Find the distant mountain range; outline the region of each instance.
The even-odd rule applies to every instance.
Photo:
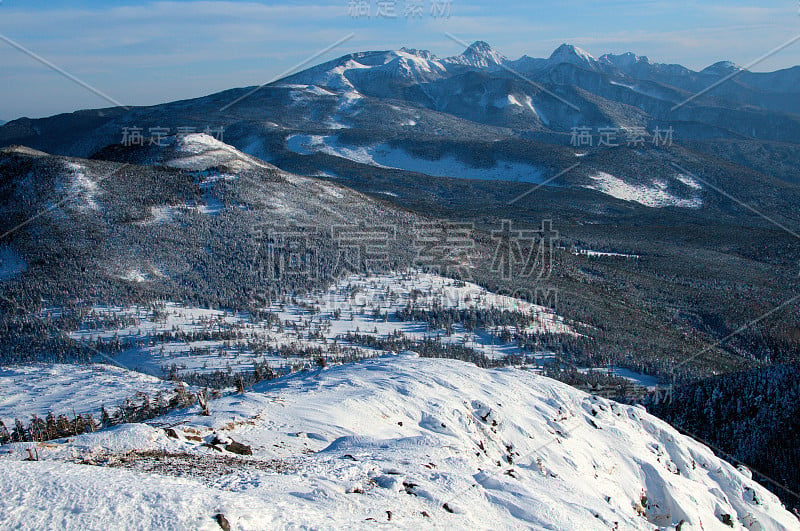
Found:
[[[547,59],[525,56],[511,61],[481,40],[469,46],[461,55],[440,59],[428,51],[403,48],[399,50],[353,53],[311,68],[270,85],[274,88],[287,83],[311,85],[340,92],[357,91],[363,96],[383,98],[391,97],[479,122],[525,130],[568,131],[576,125],[636,126],[655,121],[675,124],[682,139],[717,137],[796,140],[800,102],[800,66],[769,73],[753,73],[724,60],[697,72],[680,65],[653,63],[648,58],[629,53],[619,55],[607,54],[597,59],[574,45],[562,44]],[[20,119],[12,122],[15,126],[0,137],[5,142],[30,135],[32,125],[48,123],[41,120]],[[229,116],[259,100],[250,96],[247,101],[228,108]],[[730,76],[734,77],[688,103],[683,103]],[[235,90],[216,95],[235,100],[239,93]],[[111,118],[117,113],[95,113],[96,118]]]
[[[595,297],[630,298],[632,306],[652,302],[629,320],[667,309],[660,317],[722,338],[741,324],[747,305],[727,300],[748,277],[756,285],[768,274],[796,276],[792,234],[800,229],[796,214],[800,195],[800,116],[791,111],[798,101],[798,68],[767,74],[750,73],[724,62],[697,72],[629,54],[594,57],[571,45],[561,45],[548,59],[507,59],[480,40],[457,56],[440,59],[429,52],[409,49],[352,53],[264,86],[233,89],[203,97],[146,107],[87,110],[40,119],[17,119],[0,127],[0,146],[23,145],[0,153],[0,205],[8,229],[53,204],[59,190],[76,190],[98,207],[72,208],[52,226],[43,216],[3,243],[12,246],[7,263],[27,266],[25,275],[51,279],[63,294],[79,289],[119,294],[119,283],[132,290],[127,278],[146,279],[136,291],[156,286],[159,296],[236,305],[252,298],[251,288],[264,284],[246,249],[259,237],[242,236],[263,225],[323,227],[361,221],[393,224],[406,230],[420,216],[473,222],[490,232],[501,218],[537,224],[546,218],[560,224],[565,246],[629,255],[649,255],[653,260],[621,277],[613,268],[599,275],[596,264],[587,270],[568,255],[562,289],[574,294],[586,284],[614,285],[618,292],[598,291],[573,316],[585,323],[594,318]],[[752,304],[765,311],[784,298],[785,283],[751,293]],[[415,251],[398,241],[399,263],[408,263]],[[196,268],[181,269],[184,256],[202,256]],[[90,220],[92,237],[66,239],[65,234],[80,234]],[[721,252],[726,263],[724,281],[716,277]],[[482,263],[487,284],[496,281],[488,263]],[[674,279],[686,277],[685,290],[675,293]],[[771,352],[786,350],[782,331]],[[492,243],[487,232],[480,249],[488,254]],[[703,227],[709,238],[694,240],[696,227]],[[665,334],[657,341],[668,349],[675,342]],[[182,244],[171,231],[175,224],[182,226]],[[9,266],[9,275],[18,275],[21,267]],[[254,178],[219,178],[243,173]],[[54,248],[65,258],[52,262]],[[689,99],[723,80],[715,89]]]
[[[89,157],[110,145],[122,142],[126,130],[137,127],[146,137],[158,129],[174,135],[181,128],[198,131],[224,127],[224,141],[249,154],[300,170],[299,155],[323,153],[345,159],[333,144],[347,145],[350,154],[391,141],[405,160],[409,148],[408,139],[427,142],[429,160],[444,155],[430,146],[446,142],[459,145],[454,156],[473,156],[475,150],[463,148],[471,141],[535,141],[539,146],[574,146],[578,130],[586,132],[579,147],[591,152],[601,144],[617,144],[621,150],[643,147],[631,142],[631,132],[645,133],[639,138],[650,144],[669,131],[669,141],[791,183],[800,181],[800,66],[770,73],[753,73],[724,61],[697,72],[679,65],[659,64],[632,53],[595,57],[574,46],[562,44],[547,59],[524,56],[512,61],[479,40],[459,55],[441,59],[427,51],[408,49],[352,53],[313,67],[263,87],[238,88],[200,98],[147,107],[88,110],[40,119],[19,118],[0,127],[0,146],[18,144],[60,155]],[[517,162],[565,167],[559,160],[565,151],[555,147],[551,158],[516,156]],[[296,133],[324,137],[303,153],[297,153],[289,139]],[[418,170],[421,164],[383,164],[401,169]],[[629,184],[639,185],[628,177],[618,176]],[[453,168],[444,168],[436,174],[445,174]],[[587,173],[582,183],[592,184]]]
[[[717,63],[697,73],[679,65],[658,64],[630,53],[596,58],[574,46],[562,44],[546,59],[508,59],[480,40],[457,56],[440,59],[428,51],[409,49],[352,53],[310,68],[263,87],[236,88],[204,97],[145,107],[87,110],[40,119],[19,118],[0,127],[0,146],[23,145],[29,150],[7,149],[0,157],[9,194],[24,194],[25,174],[35,168],[57,188],[65,178],[58,172],[78,164],[68,182],[97,182],[111,164],[132,164],[126,183],[162,183],[152,197],[119,197],[136,231],[149,231],[148,218],[170,212],[181,217],[203,211],[205,176],[186,181],[176,171],[241,171],[262,175],[303,175],[319,178],[283,191],[280,178],[268,177],[270,193],[288,195],[288,211],[279,210],[278,222],[329,226],[345,219],[365,219],[360,213],[373,212],[368,219],[395,219],[399,214],[361,195],[344,205],[332,200],[321,181],[333,181],[399,207],[437,216],[460,217],[466,212],[492,212],[538,219],[553,216],[573,223],[652,226],[675,223],[751,225],[776,230],[775,226],[752,211],[768,212],[778,226],[797,227],[796,208],[800,198],[800,114],[793,114],[800,101],[800,67],[767,74],[750,73],[728,63]],[[224,180],[213,184],[231,205],[246,204],[259,194],[251,183]],[[198,227],[225,222],[218,230],[230,235],[253,222],[250,209],[217,219],[197,218]],[[23,219],[50,200],[44,192],[24,203],[1,204],[9,219]],[[109,279],[126,275],[116,270],[133,251],[124,251],[109,268]],[[58,159],[29,149],[82,160]],[[202,242],[210,236],[200,232],[191,239]],[[109,237],[119,232],[113,223],[108,227]],[[186,156],[197,150],[187,167]]]

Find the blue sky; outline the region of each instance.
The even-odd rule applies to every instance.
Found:
[[[0,0],[0,36],[14,41],[125,105],[145,105],[199,96],[234,87],[260,84],[352,33],[353,38],[313,62],[321,62],[352,51],[409,47],[428,49],[441,57],[461,53],[462,47],[445,36],[446,31],[467,42],[483,39],[508,57],[546,57],[562,42],[574,43],[594,55],[632,51],[660,62],[679,63],[697,70],[723,59],[745,65],[800,33],[800,2],[794,1],[737,2],[662,0],[540,2],[519,0],[481,2],[470,0],[322,0],[281,2],[233,1],[200,1]],[[8,120],[22,116],[36,117],[110,105],[106,100],[46,67],[4,42],[0,42],[0,119]],[[800,64],[800,41],[753,68],[762,72]],[[354,4],[367,4],[370,17],[359,16]],[[438,1],[438,12],[432,15],[433,3]],[[422,12],[411,8],[414,3],[422,5]]]

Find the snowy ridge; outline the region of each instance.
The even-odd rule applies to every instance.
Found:
[[[629,68],[634,65],[639,64],[643,64],[647,65],[652,64],[647,56],[639,56],[631,52],[627,52],[622,54],[613,54],[609,53],[602,56],[598,59],[602,63],[610,64],[622,68]]]
[[[531,59],[526,56],[516,61],[511,61],[484,41],[476,41],[465,49],[464,53],[440,59],[429,51],[405,48],[389,51],[359,53],[351,54],[309,69],[289,77],[275,87],[299,86],[298,84],[325,87],[339,91],[351,91],[362,85],[370,87],[375,83],[380,83],[387,78],[403,80],[413,84],[423,83],[443,78],[453,73],[462,72],[464,68],[477,69],[495,69],[506,65],[515,66],[533,61],[539,68],[554,66],[563,63],[570,63],[590,69],[596,70],[599,64],[591,55],[577,47],[564,44],[554,51],[549,59]]]
[[[274,167],[242,152],[231,146],[222,142],[207,134],[201,133],[195,133],[179,137],[174,139],[174,156],[165,162],[166,166],[195,171],[202,171],[215,167],[224,166],[229,168],[233,171],[239,171],[258,168],[263,169],[270,169]]]
[[[800,522],[783,508],[776,497],[702,445],[683,436],[639,407],[626,406],[582,393],[566,385],[517,369],[485,370],[456,361],[422,359],[403,354],[302,374],[211,402],[211,417],[201,417],[193,410],[156,419],[152,425],[133,424],[39,446],[40,462],[23,462],[28,445],[10,444],[0,460],[4,473],[0,511],[8,528],[98,529],[123,528],[218,529],[214,515],[222,513],[235,529],[338,528],[371,529],[382,523],[395,528],[498,529],[706,529],[800,529]],[[254,456],[242,458],[203,445],[213,441],[233,441],[251,446]],[[142,451],[165,452],[160,460]],[[171,437],[156,425],[173,427]]]
[[[445,62],[453,64],[465,65],[477,68],[487,68],[504,64],[507,60],[502,54],[492,49],[490,45],[484,41],[476,41],[467,48],[461,55],[455,56],[445,59]]]
[[[433,76],[440,76],[446,73],[446,67],[435,57],[428,53],[408,50],[401,50],[392,53],[398,57],[387,62],[386,64],[375,69],[386,72],[395,76],[405,78],[421,76],[425,78],[429,78]]]
[[[549,57],[548,62],[552,65],[567,63],[597,71],[598,67],[597,62],[593,56],[587,52],[575,46],[567,44],[562,44]]]
[[[700,72],[704,73],[708,73],[718,75],[725,75],[730,74],[734,72],[742,71],[745,69],[730,61],[720,61],[707,67]]]

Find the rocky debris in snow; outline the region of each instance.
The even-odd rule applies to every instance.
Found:
[[[240,455],[253,455],[252,448],[248,445],[246,445],[235,441],[231,441],[228,445],[225,446],[226,451]]]
[[[179,477],[187,477],[203,480],[210,482],[223,476],[247,469],[278,473],[285,473],[294,469],[287,461],[276,459],[252,459],[223,455],[208,454],[204,455],[184,452],[148,451],[131,451],[120,455],[112,454],[94,457],[90,460],[84,459],[81,463],[114,468],[124,468],[133,469],[143,472]]]
[[[224,531],[231,531],[231,526],[229,522],[225,516],[221,513],[217,513],[214,518],[220,528]]]

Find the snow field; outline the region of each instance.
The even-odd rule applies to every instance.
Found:
[[[73,412],[78,415],[89,413],[99,422],[100,409],[103,404],[111,412],[116,405],[140,392],[153,396],[159,391],[171,393],[175,384],[148,375],[109,365],[99,364],[84,365],[72,364],[36,364],[32,365],[16,365],[0,367],[0,418],[10,430],[16,417],[26,423],[35,415],[43,419],[52,411],[54,415],[65,414],[71,419]]]
[[[543,182],[542,169],[530,164],[508,161],[500,161],[490,168],[477,168],[470,166],[450,154],[436,160],[430,160],[414,156],[399,148],[393,148],[386,144],[378,144],[370,146],[350,146],[340,143],[336,136],[295,134],[287,137],[287,147],[290,151],[304,155],[323,153],[353,161],[357,163],[384,168],[392,168],[435,176],[483,180],[493,180],[538,183]]]
[[[800,529],[797,519],[782,508],[776,497],[698,443],[683,436],[642,409],[591,396],[559,383],[515,368],[484,370],[463,362],[398,355],[296,375],[274,382],[263,382],[244,395],[233,395],[211,402],[211,417],[198,416],[195,408],[156,419],[158,426],[172,426],[179,438],[169,437],[163,429],[150,425],[127,425],[39,447],[41,462],[22,462],[27,445],[8,445],[9,454],[0,456],[4,474],[4,496],[0,498],[0,511],[11,528],[27,529],[57,527],[67,529],[133,528],[214,529],[214,515],[221,511],[236,529],[295,528],[333,529],[344,528],[367,529],[383,524],[393,528],[572,529],[729,529],[728,520],[738,529]],[[215,456],[221,455],[201,445],[214,436],[250,444],[254,455],[212,477],[194,478],[188,457],[187,470],[156,473],[75,463],[95,463],[143,450]],[[246,466],[252,460],[287,462],[288,466],[275,472]]]
[[[493,358],[515,355],[550,357],[550,352],[525,352],[512,342],[503,342],[497,336],[501,329],[469,331],[457,324],[449,335],[442,330],[433,330],[424,322],[399,321],[393,315],[410,304],[422,310],[437,308],[496,308],[531,315],[533,324],[523,331],[528,333],[575,334],[573,328],[560,317],[548,309],[506,296],[491,293],[476,285],[416,271],[370,276],[352,276],[340,281],[327,290],[292,298],[285,303],[275,302],[265,310],[273,315],[272,321],[254,321],[248,314],[186,307],[167,302],[157,313],[150,308],[138,307],[120,308],[95,307],[82,326],[70,334],[74,340],[85,343],[101,339],[107,342],[115,338],[143,340],[148,345],[124,350],[114,357],[123,366],[158,376],[165,374],[163,368],[175,364],[180,371],[252,370],[254,361],[267,361],[276,368],[293,363],[309,363],[307,358],[291,358],[255,351],[246,345],[260,344],[267,352],[289,347],[297,352],[303,349],[318,348],[328,352],[333,344],[370,356],[381,352],[348,343],[342,339],[349,332],[385,338],[398,332],[413,340],[439,337],[443,343],[466,346]],[[190,333],[241,332],[241,339],[225,340],[150,341],[158,334],[175,330]],[[96,330],[93,321],[108,322],[109,319],[127,319],[128,325],[116,327],[104,325]]]
[[[630,184],[617,177],[604,172],[598,172],[591,176],[594,183],[584,187],[596,190],[621,200],[639,203],[648,207],[661,208],[670,206],[695,209],[702,207],[703,201],[698,195],[690,199],[680,198],[669,192],[666,183],[661,181],[654,181],[651,185],[641,184]],[[698,190],[694,181],[689,181],[684,177],[679,179],[681,183],[694,191]]]

